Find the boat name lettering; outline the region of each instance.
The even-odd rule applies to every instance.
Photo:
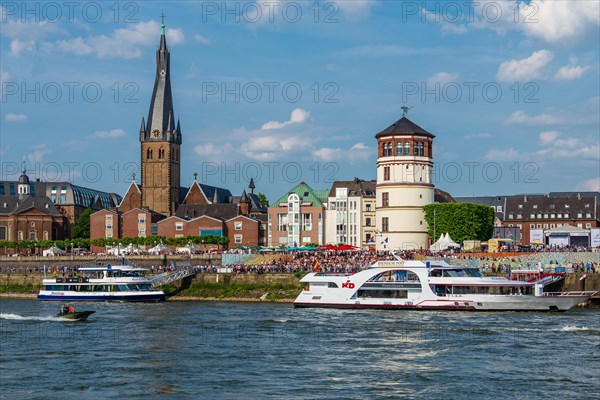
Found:
[[[349,280],[347,280],[344,284],[343,282],[341,287],[344,288],[354,289],[356,285]]]

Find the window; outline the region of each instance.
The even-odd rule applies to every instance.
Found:
[[[550,213],[550,218],[556,218],[556,214],[552,213],[551,215]]]
[[[588,203],[587,202],[584,206],[584,208],[590,208],[590,204]]]
[[[517,219],[522,219],[523,217],[524,216],[520,213],[518,214],[517,215]]]
[[[402,154],[402,142],[397,142],[396,145],[396,154],[397,156],[401,156]]]
[[[577,218],[582,218],[583,216],[584,215],[580,212],[581,213],[577,213]]]
[[[537,229],[541,229],[542,227],[542,225],[541,224],[537,224]]]
[[[548,229],[548,224],[543,224],[543,228],[546,229]]]
[[[496,212],[497,212],[501,213],[503,209],[502,206],[497,206],[496,208]]]
[[[570,205],[569,204],[565,204],[564,206],[566,209],[570,208]]]
[[[387,192],[382,192],[382,207],[388,207],[389,205],[389,193]]]
[[[138,231],[138,237],[144,237],[146,236],[146,232],[145,228],[140,228]]]
[[[49,240],[48,233],[48,231],[44,231],[43,234],[43,240]]]
[[[391,167],[387,166],[385,167],[384,168],[384,175],[383,179],[387,181],[388,180],[390,180],[390,168]]]
[[[535,229],[535,224],[530,224],[530,229]]]
[[[238,231],[241,230],[242,230],[242,222],[235,222],[234,227],[234,229]]]
[[[242,244],[242,242],[243,236],[241,234],[238,234],[234,235],[234,240],[235,244]]]
[[[23,240],[23,231],[19,230],[18,233],[18,240]]]
[[[586,229],[590,229],[592,227],[591,224],[592,223],[586,223]]]
[[[551,204],[550,207],[550,209],[555,209],[555,204]]]
[[[419,147],[418,142],[414,142],[413,147],[413,154],[414,156],[418,156],[419,154]]]
[[[552,229],[555,228],[555,224],[550,224],[550,228]]]
[[[366,210],[367,212],[371,212],[372,211],[371,209],[371,205],[372,204],[368,203],[366,205]]]
[[[532,208],[535,209],[539,208],[538,207],[537,203],[536,205],[535,203]]]
[[[372,218],[368,217],[366,219],[365,225],[367,226],[371,226],[371,219]]]
[[[175,225],[176,232],[177,231],[182,231],[183,229],[183,223],[181,222],[177,222]]]
[[[382,220],[382,232],[388,232],[389,230],[389,221],[388,217],[383,217]]]
[[[518,209],[522,209],[523,207],[522,203],[521,205],[520,203],[518,206]]]
[[[591,218],[591,213],[586,213],[586,218]]]
[[[404,156],[406,156],[410,155],[410,144],[407,140],[404,144]]]
[[[419,154],[420,156],[424,156],[424,145],[421,141],[421,143],[419,143]]]
[[[4,226],[0,226],[0,240],[7,240],[6,231],[6,227]]]
[[[530,215],[530,219],[535,219],[535,214],[531,213]]]
[[[514,214],[512,213],[509,214],[509,219],[514,219]]]
[[[32,230],[30,231],[29,232],[29,240],[37,240],[36,237],[36,231]]]

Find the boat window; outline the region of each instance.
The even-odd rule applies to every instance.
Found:
[[[338,285],[337,284],[333,282],[329,282],[328,285],[329,288],[338,288]]]
[[[420,281],[417,275],[411,271],[399,270],[395,270],[391,271],[386,271],[376,275],[366,282],[418,282]]]
[[[409,293],[405,290],[357,290],[357,296],[363,298],[407,298]]]

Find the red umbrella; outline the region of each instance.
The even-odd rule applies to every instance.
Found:
[[[346,244],[344,244],[340,246],[335,248],[335,250],[342,251],[349,251],[356,250],[357,248],[357,247]]]
[[[337,247],[334,246],[330,244],[326,244],[328,245],[325,245],[318,247],[318,250],[337,250]]]

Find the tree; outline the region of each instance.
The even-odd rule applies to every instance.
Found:
[[[90,216],[92,213],[92,208],[86,208],[79,216],[76,221],[75,225],[72,230],[71,235],[71,239],[86,238],[90,238]]]
[[[450,237],[457,243],[461,243],[465,240],[480,240],[484,241],[490,239],[493,233],[495,213],[493,208],[489,206],[469,203],[435,203],[424,206],[425,218],[429,226],[428,231],[429,235],[433,242],[437,241],[441,234],[449,233]],[[434,237],[434,228],[435,232],[436,237]]]
[[[266,196],[266,195],[262,193],[258,193],[257,197],[258,197],[261,202],[263,206],[268,207],[270,206],[269,201]]]

